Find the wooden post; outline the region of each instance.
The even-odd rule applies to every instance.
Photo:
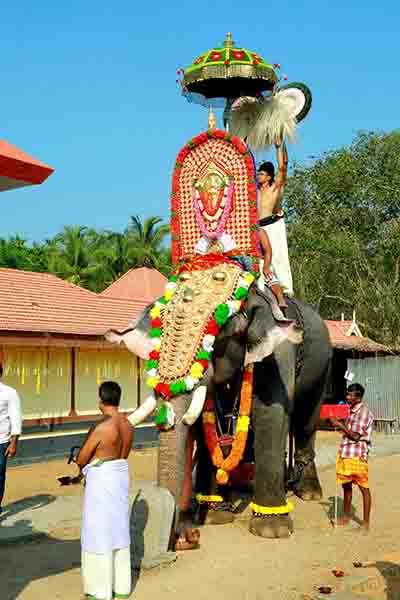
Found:
[[[136,357],[136,367],[137,371],[136,378],[137,398],[137,407],[139,407],[141,403],[141,360],[137,355]]]
[[[71,350],[71,386],[70,407],[70,411],[69,416],[73,416],[77,415],[76,408],[76,398],[75,393],[76,389],[76,370],[75,372],[76,354],[74,346]]]

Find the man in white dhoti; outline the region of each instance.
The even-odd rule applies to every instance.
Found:
[[[127,458],[131,450],[133,438],[133,429],[126,417],[118,413],[121,394],[121,387],[116,382],[103,382],[99,389],[100,402],[99,407],[104,416],[103,420],[90,431],[77,457],[76,462],[85,478],[81,540],[82,554],[82,573],[84,592],[87,597],[93,600],[112,600],[118,598],[129,598],[131,591],[131,572],[129,510],[129,488],[130,482]]]
[[[259,209],[259,223],[261,230],[261,241],[266,257],[262,275],[259,279],[259,284],[262,290],[265,284],[269,285],[273,279],[277,279],[285,295],[293,296],[293,285],[288,250],[286,228],[281,204],[287,176],[288,155],[285,143],[277,140],[275,144],[277,152],[278,172],[276,179],[274,165],[270,162],[263,162],[258,169]],[[268,264],[265,243],[265,233],[269,240],[272,250],[272,256],[271,265]],[[286,308],[286,303],[284,300],[279,302],[282,308]]]

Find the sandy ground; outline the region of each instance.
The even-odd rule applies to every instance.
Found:
[[[330,522],[336,490],[333,466],[320,471],[325,499],[316,503],[306,503],[294,498],[295,508],[294,514],[295,534],[289,540],[263,540],[248,533],[246,521],[228,525],[203,527],[201,533],[201,546],[199,550],[180,554],[176,563],[170,566],[140,573],[135,583],[134,597],[138,600],[162,598],[168,600],[205,600],[217,594],[232,600],[296,599],[317,598],[316,587],[325,584],[332,585],[335,590],[343,589],[351,575],[360,575],[360,569],[353,568],[352,561],[377,561],[377,566],[362,570],[364,575],[377,575],[390,565],[397,564],[400,550],[400,486],[399,479],[400,455],[370,460],[370,478],[373,497],[372,529],[368,536],[362,536],[355,521],[349,529],[332,529]],[[51,536],[39,541],[9,545],[0,547],[0,600],[34,600],[49,598],[64,600],[81,597],[79,531],[56,530],[51,532]],[[56,476],[75,473],[73,468],[59,462],[8,469],[7,495],[3,504],[5,510],[17,511],[19,502],[30,498],[34,504],[61,494],[81,493],[80,486],[58,487]],[[130,459],[132,473],[138,479],[154,479],[156,470],[156,450],[146,450],[134,453]],[[336,434],[324,433],[319,436],[319,445],[338,443]],[[361,516],[361,503],[357,489],[353,501],[357,517]],[[331,572],[335,568],[344,569],[346,576],[342,579],[336,579]],[[375,598],[394,598],[389,590],[381,594],[375,591]]]

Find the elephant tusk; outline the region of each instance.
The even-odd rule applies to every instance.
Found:
[[[156,407],[157,403],[154,393],[151,393],[139,407],[128,417],[128,421],[130,422],[132,426],[135,426],[142,422],[153,412]]]
[[[206,399],[207,390],[207,386],[203,385],[198,386],[193,393],[192,399],[189,407],[186,413],[182,416],[182,421],[185,425],[189,426],[193,425],[200,415],[203,409],[204,404]]]

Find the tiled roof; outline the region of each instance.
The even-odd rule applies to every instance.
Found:
[[[340,321],[326,320],[325,322],[327,326],[332,344],[334,348],[351,351],[351,350],[363,353],[390,353],[390,350],[386,347],[366,337],[354,335],[349,335],[354,321]]]
[[[102,335],[110,328],[122,330],[127,328],[129,321],[139,314],[149,302],[139,297],[128,300],[123,300],[105,297],[69,283],[53,275],[45,273],[36,273],[17,270],[0,268],[0,331],[54,333],[78,335]]]
[[[133,319],[153,300],[162,294],[166,279],[162,274],[145,268],[131,270],[101,294],[96,294],[88,290],[69,283],[51,274],[0,268],[0,332],[51,333],[75,335],[101,336],[109,329],[125,330]],[[353,324],[353,321],[338,321],[326,320],[332,344],[335,348],[370,353],[390,353],[387,348],[367,338],[348,334]]]
[[[167,282],[167,278],[157,270],[144,267],[131,269],[101,293],[102,297],[116,298],[123,299],[128,299],[140,297],[150,302],[163,295],[165,286]]]
[[[47,165],[31,157],[16,147],[10,144],[4,140],[0,140],[0,191],[2,191],[27,185],[43,183],[54,170]]]

